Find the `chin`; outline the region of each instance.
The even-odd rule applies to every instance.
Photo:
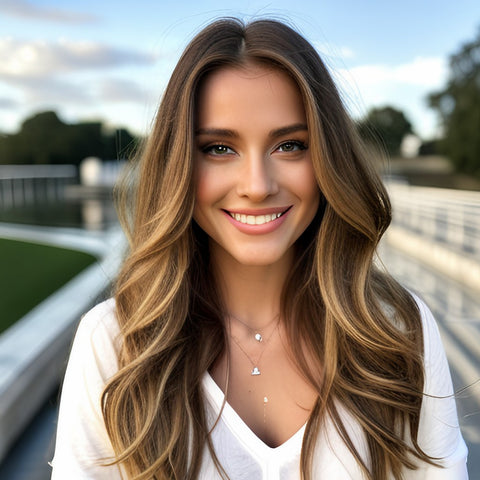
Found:
[[[274,264],[279,260],[261,259],[254,259],[251,258],[247,259],[236,259],[238,263],[245,266],[254,267],[266,267]]]
[[[265,252],[242,252],[242,254],[236,255],[231,255],[236,261],[238,263],[245,266],[260,267],[264,267],[280,263],[287,258],[289,252],[280,252],[276,253],[271,251]]]

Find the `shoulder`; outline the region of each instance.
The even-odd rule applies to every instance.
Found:
[[[423,354],[424,360],[424,365],[426,372],[426,392],[433,395],[451,395],[452,393],[450,386],[450,374],[445,352],[438,325],[431,311],[427,305],[419,296],[412,292],[410,292],[418,307],[421,318],[424,350]],[[448,385],[443,385],[448,391],[438,392],[428,391],[432,380],[439,380],[441,379],[437,376],[442,369],[443,378],[448,380]],[[431,375],[435,372],[437,375]]]
[[[77,331],[77,335],[81,334],[82,335],[89,336],[93,339],[98,341],[109,340],[113,341],[120,336],[120,330],[116,314],[116,306],[114,298],[111,298],[98,304],[89,311],[81,318]]]
[[[438,327],[435,319],[430,309],[422,298],[412,291],[408,291],[414,300],[419,310],[421,318],[422,323],[422,327],[424,334],[438,334]]]
[[[454,474],[453,472],[464,472],[467,450],[461,434],[456,407],[455,397],[447,357],[443,345],[438,325],[432,313],[424,301],[412,292],[421,315],[424,345],[424,367],[425,371],[424,394],[420,416],[418,435],[418,443],[425,452],[433,457],[439,458],[442,465],[445,469],[445,478],[466,478],[463,473]],[[441,472],[433,467],[427,467],[436,473]]]
[[[425,372],[425,382],[424,393],[429,395],[450,396],[454,393],[451,384],[451,377],[448,363],[440,333],[439,327],[431,311],[427,305],[417,294],[410,292],[419,309],[421,320],[423,340],[423,356]]]
[[[106,460],[115,457],[105,426],[101,405],[101,397],[106,383],[118,370],[118,354],[120,343],[120,331],[116,317],[114,300],[110,299],[99,304],[82,317],[75,336],[63,383],[57,429],[57,436],[52,479],[75,478],[116,479],[122,478],[117,466],[105,467],[100,465]]]
[[[119,332],[119,328],[116,315],[116,306],[114,298],[111,298],[98,304],[85,314],[81,319],[78,330],[85,333],[89,332],[93,334],[101,336],[104,335],[118,336]]]
[[[116,315],[115,299],[111,298],[97,305],[88,312],[81,319],[74,340],[69,364],[76,360],[81,361],[85,366],[88,362],[90,368],[94,366],[104,381],[113,375],[118,369],[118,354],[121,344],[121,339],[120,330]]]

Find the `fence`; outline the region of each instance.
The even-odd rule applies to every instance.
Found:
[[[0,165],[0,208],[6,208],[22,206],[38,202],[56,200],[62,199],[63,197],[66,185],[77,183],[78,174],[76,166],[70,165]]]
[[[393,204],[393,225],[404,228],[435,243],[442,244],[451,249],[480,260],[480,192],[466,191],[412,186],[393,182],[388,184],[388,188]]]
[[[393,221],[385,240],[394,247],[418,259],[454,280],[480,293],[480,192],[476,192],[412,186],[391,182],[387,184],[393,205]]]

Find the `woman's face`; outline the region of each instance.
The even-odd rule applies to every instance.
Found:
[[[291,260],[292,246],[313,219],[318,207],[320,194],[314,176],[309,149],[309,135],[302,98],[297,86],[287,75],[279,70],[257,65],[251,65],[244,68],[226,67],[209,74],[200,87],[197,107],[196,130],[196,203],[193,218],[209,236],[212,258],[224,258],[225,254],[244,265],[270,265],[285,259]]]

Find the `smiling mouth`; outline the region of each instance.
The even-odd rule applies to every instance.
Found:
[[[286,213],[291,208],[289,208],[283,212],[274,213],[261,215],[254,215],[248,214],[234,213],[226,211],[232,218],[241,223],[249,225],[261,225],[272,222]]]

